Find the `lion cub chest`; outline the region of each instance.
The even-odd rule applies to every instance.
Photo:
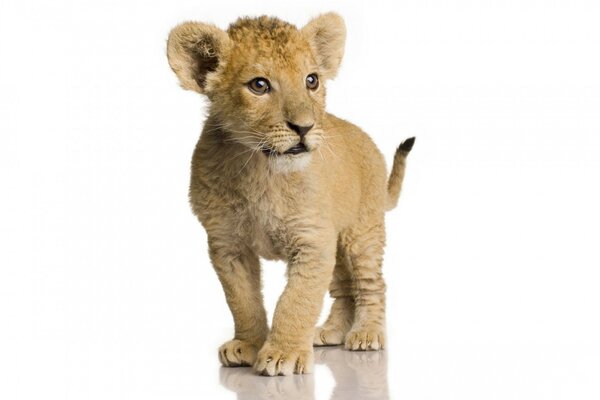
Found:
[[[284,249],[285,245],[284,233],[285,229],[284,224],[277,209],[267,195],[248,205],[246,216],[248,229],[247,236],[248,244],[257,255],[265,259],[272,260],[278,260],[285,259]]]

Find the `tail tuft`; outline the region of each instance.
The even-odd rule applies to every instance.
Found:
[[[397,204],[400,194],[405,171],[406,161],[407,156],[414,146],[415,140],[414,136],[403,141],[397,149],[396,151],[392,168],[388,181],[387,204],[387,210],[393,209]]]
[[[398,148],[399,151],[402,151],[406,153],[409,153],[412,149],[414,145],[415,141],[416,138],[414,136],[403,141]]]

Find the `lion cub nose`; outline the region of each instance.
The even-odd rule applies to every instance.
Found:
[[[290,129],[294,131],[302,138],[305,136],[308,131],[313,128],[314,124],[313,124],[306,126],[300,126],[292,123],[288,121],[287,124]]]

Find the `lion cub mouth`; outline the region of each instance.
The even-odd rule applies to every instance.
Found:
[[[290,148],[283,153],[279,153],[271,149],[267,148],[263,148],[262,152],[269,156],[279,156],[283,154],[284,155],[295,155],[303,153],[308,152],[308,150],[304,143],[301,142]]]

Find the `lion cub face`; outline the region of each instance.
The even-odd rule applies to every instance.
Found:
[[[282,170],[296,170],[306,165],[312,152],[318,149],[323,140],[322,120],[325,112],[325,81],[335,76],[342,58],[345,38],[345,29],[342,18],[334,14],[325,14],[315,19],[301,29],[275,18],[261,17],[253,19],[243,18],[232,24],[226,32],[214,26],[200,23],[185,23],[172,30],[168,43],[168,54],[170,65],[178,76],[183,87],[205,94],[211,100],[210,115],[217,121],[219,134],[227,135],[228,143],[236,142],[264,155]]]

